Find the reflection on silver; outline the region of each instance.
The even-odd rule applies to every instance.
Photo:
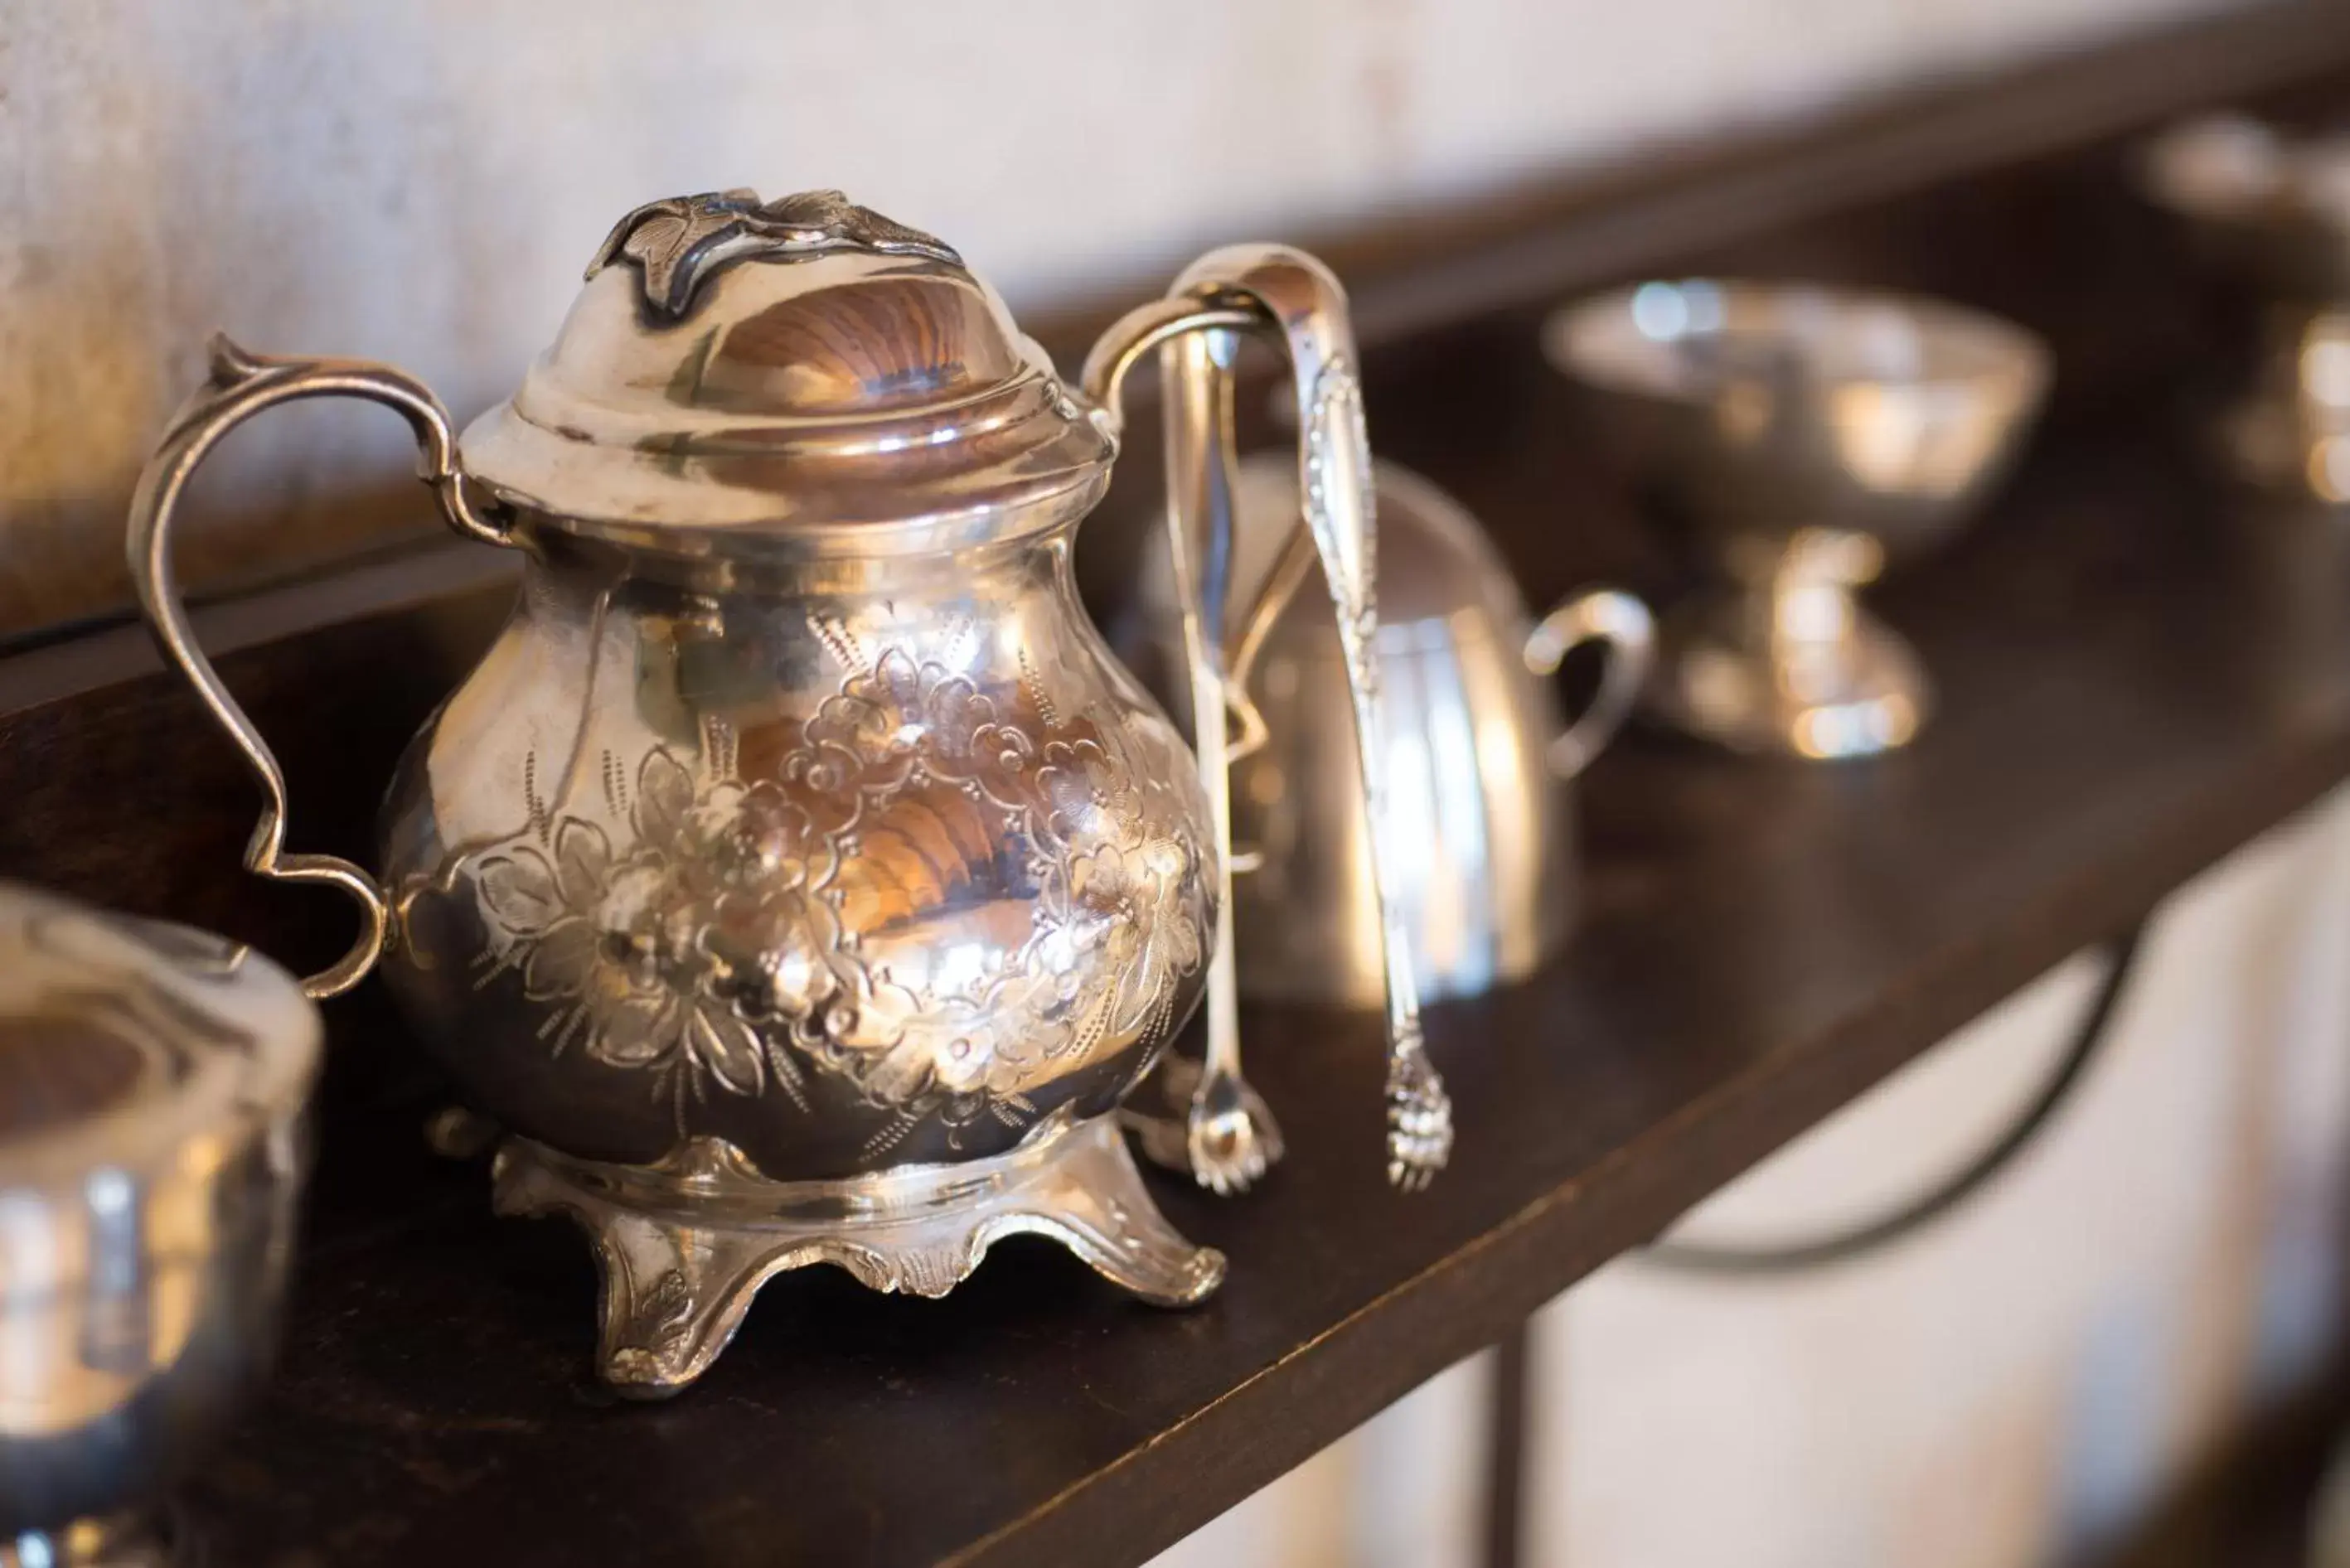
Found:
[[[317,1063],[319,1022],[290,977],[240,948],[196,931],[95,912],[28,888],[0,883],[0,1562],[128,1568],[162,1561],[148,1514],[178,1471],[213,1442],[270,1360],[293,1238],[294,1209],[308,1156],[302,1113]]]
[[[1648,670],[1651,633],[1647,611],[1630,596],[1599,588],[1563,602],[1534,627],[1506,567],[1474,520],[1452,499],[1408,469],[1375,462],[1382,611],[1378,639],[1387,714],[1385,776],[1399,849],[1395,879],[1424,996],[1470,995],[1529,973],[1555,950],[1572,922],[1575,884],[1571,794],[1565,786],[1599,753],[1624,718]],[[1233,764],[1234,835],[1246,872],[1234,885],[1241,988],[1254,997],[1376,1005],[1385,988],[1378,911],[1364,852],[1363,805],[1346,716],[1344,674],[1330,607],[1320,597],[1297,594],[1286,551],[1300,502],[1290,464],[1260,455],[1241,465],[1232,600],[1253,607],[1231,633],[1230,663],[1246,683],[1247,720],[1262,732]],[[1149,680],[1180,686],[1182,666],[1163,578],[1147,578],[1133,628],[1134,656]],[[1562,725],[1547,679],[1574,645],[1602,643],[1609,658],[1596,701],[1572,726]]]
[[[1169,579],[1174,587],[1189,691],[1194,747],[1213,826],[1219,909],[1231,909],[1232,839],[1226,716],[1229,697],[1222,653],[1232,531],[1233,367],[1240,343],[1234,331],[1219,329],[1191,334],[1162,348],[1170,510],[1167,525]],[[1205,1054],[1185,1110],[1185,1166],[1201,1184],[1222,1195],[1253,1186],[1282,1156],[1284,1147],[1269,1107],[1243,1075],[1232,920],[1220,919],[1208,977]]]
[[[1683,527],[1691,556],[1718,583],[1668,616],[1654,702],[1666,717],[1690,732],[1742,751],[1780,751],[1816,760],[1871,754],[1907,743],[1928,716],[1931,688],[1908,646],[1858,607],[1852,596],[1892,557],[1920,550],[1945,535],[2002,470],[2046,389],[2049,356],[2036,338],[2006,322],[1940,302],[1802,286],[1688,280],[1644,284],[1555,312],[1543,335],[1549,359],[1586,391],[1610,443]]]
[[[1105,489],[1120,432],[1115,384],[1138,353],[1181,335],[1265,324],[1345,341],[1343,309],[1297,303],[1250,277],[1199,282],[1111,329],[1095,396],[1071,389],[951,249],[827,192],[766,203],[733,192],[641,207],[617,229],[556,339],[514,395],[452,441],[447,414],[427,388],[388,366],[222,353],[150,464],[130,514],[130,562],[160,644],[240,745],[268,802],[248,867],[351,892],[369,917],[354,951],[310,986],[331,995],[379,965],[419,1035],[512,1139],[501,1164],[500,1205],[577,1216],[606,1266],[601,1372],[628,1393],[668,1395],[701,1375],[765,1277],[812,1260],[868,1258],[873,1283],[942,1291],[1007,1227],[1055,1236],[1109,1277],[1157,1301],[1195,1301],[1221,1277],[1221,1260],[1172,1236],[1131,1177],[1110,1116],[1201,998],[1220,905],[1215,820],[1179,732],[1110,655],[1078,605],[1069,568],[1074,527]],[[280,400],[345,393],[386,402],[408,417],[452,524],[527,556],[518,606],[498,640],[411,745],[388,796],[380,878],[343,861],[284,854],[286,796],[275,760],[196,647],[169,572],[170,518],[186,477],[228,429]]]
[[[2264,489],[2310,496],[2331,506],[2350,504],[2350,135],[2290,142],[2261,122],[2225,114],[2186,122],[2155,140],[2142,168],[2148,195],[2189,224],[2212,265],[2261,293],[2267,306],[2262,355],[2251,384],[2221,416],[2216,431],[2222,454],[2235,472]]]

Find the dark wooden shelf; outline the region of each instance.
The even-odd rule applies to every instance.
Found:
[[[2165,386],[2200,363],[2202,319],[2157,227],[2126,198],[2110,144],[1769,234],[1711,233],[1711,255],[1606,250],[1607,263],[1859,276],[1952,293],[2005,309],[2054,337],[2064,378],[2053,425],[1981,528],[1875,598],[1939,677],[1943,711],[1912,752],[1839,769],[1738,761],[1642,734],[1605,757],[1582,787],[1583,928],[1562,961],[1527,985],[1429,1016],[1463,1129],[1455,1165],[1429,1194],[1400,1199],[1381,1182],[1377,1020],[1297,1011],[1249,1015],[1252,1071],[1279,1111],[1292,1155],[1264,1190],[1232,1203],[1159,1183],[1176,1223],[1232,1257],[1223,1293],[1190,1314],[1138,1308],[1045,1245],[1013,1241],[944,1303],[880,1298],[823,1269],[776,1281],[703,1384],[667,1406],[617,1403],[588,1379],[595,1284],[585,1243],[564,1225],[493,1220],[484,1169],[429,1158],[418,1130],[438,1091],[372,989],[336,1005],[321,1164],[280,1377],[187,1493],[212,1562],[251,1568],[633,1563],[1113,1564],[1142,1561],[1473,1350],[2048,967],[2134,921],[2184,880],[2350,776],[2350,528],[2254,511],[2203,482]],[[244,934],[292,961],[339,950],[339,915],[234,872],[255,802],[231,755],[128,633],[108,632],[0,661],[0,869]],[[487,639],[511,587],[488,556],[434,551],[221,607],[203,618],[225,674],[286,749],[297,846],[363,851],[371,805],[401,740]],[[1672,572],[1588,454],[1533,348],[1535,246],[1475,306],[1494,313],[1395,337],[1368,357],[1373,429],[1384,450],[1451,487],[1487,521],[1534,601],[1605,574],[1669,593]],[[2114,94],[2149,114],[2194,99],[2173,47],[2161,68],[2175,91]],[[1419,327],[1443,313],[1415,293],[1395,316]],[[1153,488],[1144,453],[1126,464],[1125,493]]]
[[[699,1388],[667,1407],[615,1405],[585,1384],[594,1287],[583,1244],[564,1227],[491,1220],[481,1170],[424,1158],[410,1119],[344,1127],[279,1380],[265,1408],[196,1488],[194,1509],[228,1562],[389,1563],[1138,1562],[1298,1461],[1613,1256],[2064,955],[2126,924],[2183,879],[2350,774],[2350,533],[2225,513],[2130,422],[2054,442],[1981,535],[1886,598],[1942,678],[1947,710],[1913,753],[1875,765],[1824,770],[1737,762],[1658,739],[1638,739],[1596,770],[1585,796],[1590,872],[1586,927],[1565,961],[1524,988],[1431,1013],[1430,1040],[1451,1078],[1465,1136],[1455,1166],[1429,1195],[1397,1198],[1379,1180],[1375,1022],[1355,1017],[1261,1012],[1248,1021],[1259,1073],[1291,1136],[1293,1157],[1261,1194],[1229,1204],[1162,1186],[1177,1222],[1231,1251],[1235,1271],[1221,1297],[1188,1314],[1133,1307],[1049,1249],[1011,1244],[946,1303],[880,1299],[822,1270],[771,1285],[733,1348]],[[1490,467],[1485,511],[1504,538],[1524,539],[1546,516],[1539,459],[1511,478]],[[341,1052],[369,1053],[391,1025],[359,1007],[340,1013]]]

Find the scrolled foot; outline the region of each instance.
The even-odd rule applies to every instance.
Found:
[[[576,1162],[525,1139],[509,1139],[494,1163],[495,1210],[508,1215],[568,1214],[591,1238],[602,1278],[598,1371],[619,1393],[660,1398],[681,1391],[708,1369],[733,1339],[756,1292],[775,1274],[822,1262],[837,1264],[876,1291],[941,1296],[976,1268],[996,1239],[1027,1232],[1059,1241],[1108,1280],[1159,1305],[1187,1306],[1211,1294],[1224,1276],[1222,1254],[1188,1243],[1156,1210],[1112,1117],[1078,1123],[1057,1116],[1012,1153],[962,1166],[918,1167],[829,1182],[775,1183],[719,1162],[686,1187],[670,1183],[671,1170]]]
[[[1152,1303],[1174,1308],[1196,1304],[1216,1290],[1224,1277],[1227,1263],[1221,1251],[1190,1243],[1160,1215],[1116,1127],[1105,1121],[1074,1134],[1071,1151],[1053,1167],[1047,1179],[1019,1199],[1019,1213],[1002,1227],[1004,1231],[1021,1231],[1055,1238],[1107,1279]]]
[[[598,1368],[600,1376],[624,1396],[666,1398],[684,1389],[706,1371],[733,1338],[760,1284],[778,1263],[760,1240],[629,1210],[556,1176],[527,1146],[509,1142],[495,1161],[494,1209],[506,1215],[569,1214],[594,1243],[602,1284]]]

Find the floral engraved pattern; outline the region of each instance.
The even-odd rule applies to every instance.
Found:
[[[985,691],[971,677],[891,649],[868,663],[844,636],[823,639],[854,670],[805,722],[763,729],[754,742],[707,719],[699,753],[657,745],[631,763],[605,759],[601,815],[541,801],[526,770],[524,828],[468,856],[463,865],[486,937],[476,983],[516,985],[540,1012],[546,1046],[634,1075],[673,1102],[679,1136],[691,1134],[694,1104],[776,1093],[806,1113],[820,1083],[893,1113],[867,1150],[880,1155],[929,1117],[951,1136],[983,1117],[1019,1129],[1041,1114],[1031,1093],[1062,1075],[1127,1052],[1147,1058],[1170,1034],[1185,977],[1200,970],[1211,916],[1192,771],[1159,728],[1055,709],[1024,673],[1017,694]]]
[[[1305,500],[1308,523],[1322,554],[1341,622],[1357,637],[1367,640],[1375,634],[1375,610],[1371,587],[1376,557],[1376,512],[1373,471],[1359,382],[1345,358],[1327,361],[1315,379],[1305,426]],[[1340,509],[1342,504],[1360,524],[1351,527]]]
[[[557,1055],[575,1043],[605,1064],[686,1074],[695,1087],[754,1096],[773,1077],[788,1096],[805,1100],[799,1066],[763,1039],[757,1024],[775,992],[808,969],[809,924],[822,917],[821,907],[806,898],[806,869],[788,806],[752,790],[697,791],[691,773],[665,750],[656,748],[640,763],[629,815],[635,843],[617,856],[604,829],[578,816],[566,816],[546,834],[548,845],[517,844],[484,856],[475,867],[484,918],[506,941],[491,958],[487,978],[518,965],[525,997],[556,1006],[546,1031]],[[754,940],[777,937],[774,952],[754,951]]]

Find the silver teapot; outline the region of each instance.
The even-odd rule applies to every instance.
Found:
[[[515,394],[458,435],[427,388],[380,364],[255,357],[216,340],[213,379],[176,417],[133,502],[129,554],[150,624],[251,763],[267,800],[246,864],[263,876],[339,887],[366,916],[359,944],[308,988],[331,997],[378,966],[418,1034],[507,1137],[494,1168],[501,1212],[569,1212],[594,1238],[605,1282],[599,1371],[626,1393],[673,1393],[712,1363],[764,1279],[811,1262],[837,1262],[874,1289],[943,1294],[1004,1234],[1045,1234],[1143,1298],[1182,1305],[1213,1291],[1225,1264],[1169,1227],[1140,1184],[1112,1114],[1201,999],[1215,990],[1225,843],[1199,760],[1087,622],[1071,584],[1072,533],[1107,485],[1128,368],[1162,347],[1179,408],[1215,408],[1238,333],[1275,336],[1315,412],[1300,447],[1331,591],[1365,635],[1356,711],[1378,751],[1367,462],[1343,294],[1312,258],[1271,245],[1220,250],[1108,331],[1073,388],[949,245],[823,191],[767,202],[743,190],[654,202],[624,216],[595,255],[567,320]],[[520,599],[502,636],[410,746],[385,803],[380,877],[339,859],[285,853],[285,791],[271,754],[193,644],[168,562],[170,516],[186,478],[227,429],[276,402],[324,394],[365,397],[401,411],[422,448],[422,475],[460,534],[525,556]],[[1450,1108],[1422,1049],[1407,957],[1390,965],[1389,1165],[1410,1186],[1444,1160]],[[1202,1094],[1192,1140],[1208,1153],[1247,1154],[1262,1102]],[[1212,421],[1170,463],[1170,484],[1213,487],[1230,454]]]
[[[290,977],[237,945],[184,928],[99,912],[33,889],[0,883],[0,1563],[157,1568],[171,1558],[163,1496],[175,1475],[217,1438],[271,1359],[307,1155],[306,1107],[319,1057],[319,1018]]]

